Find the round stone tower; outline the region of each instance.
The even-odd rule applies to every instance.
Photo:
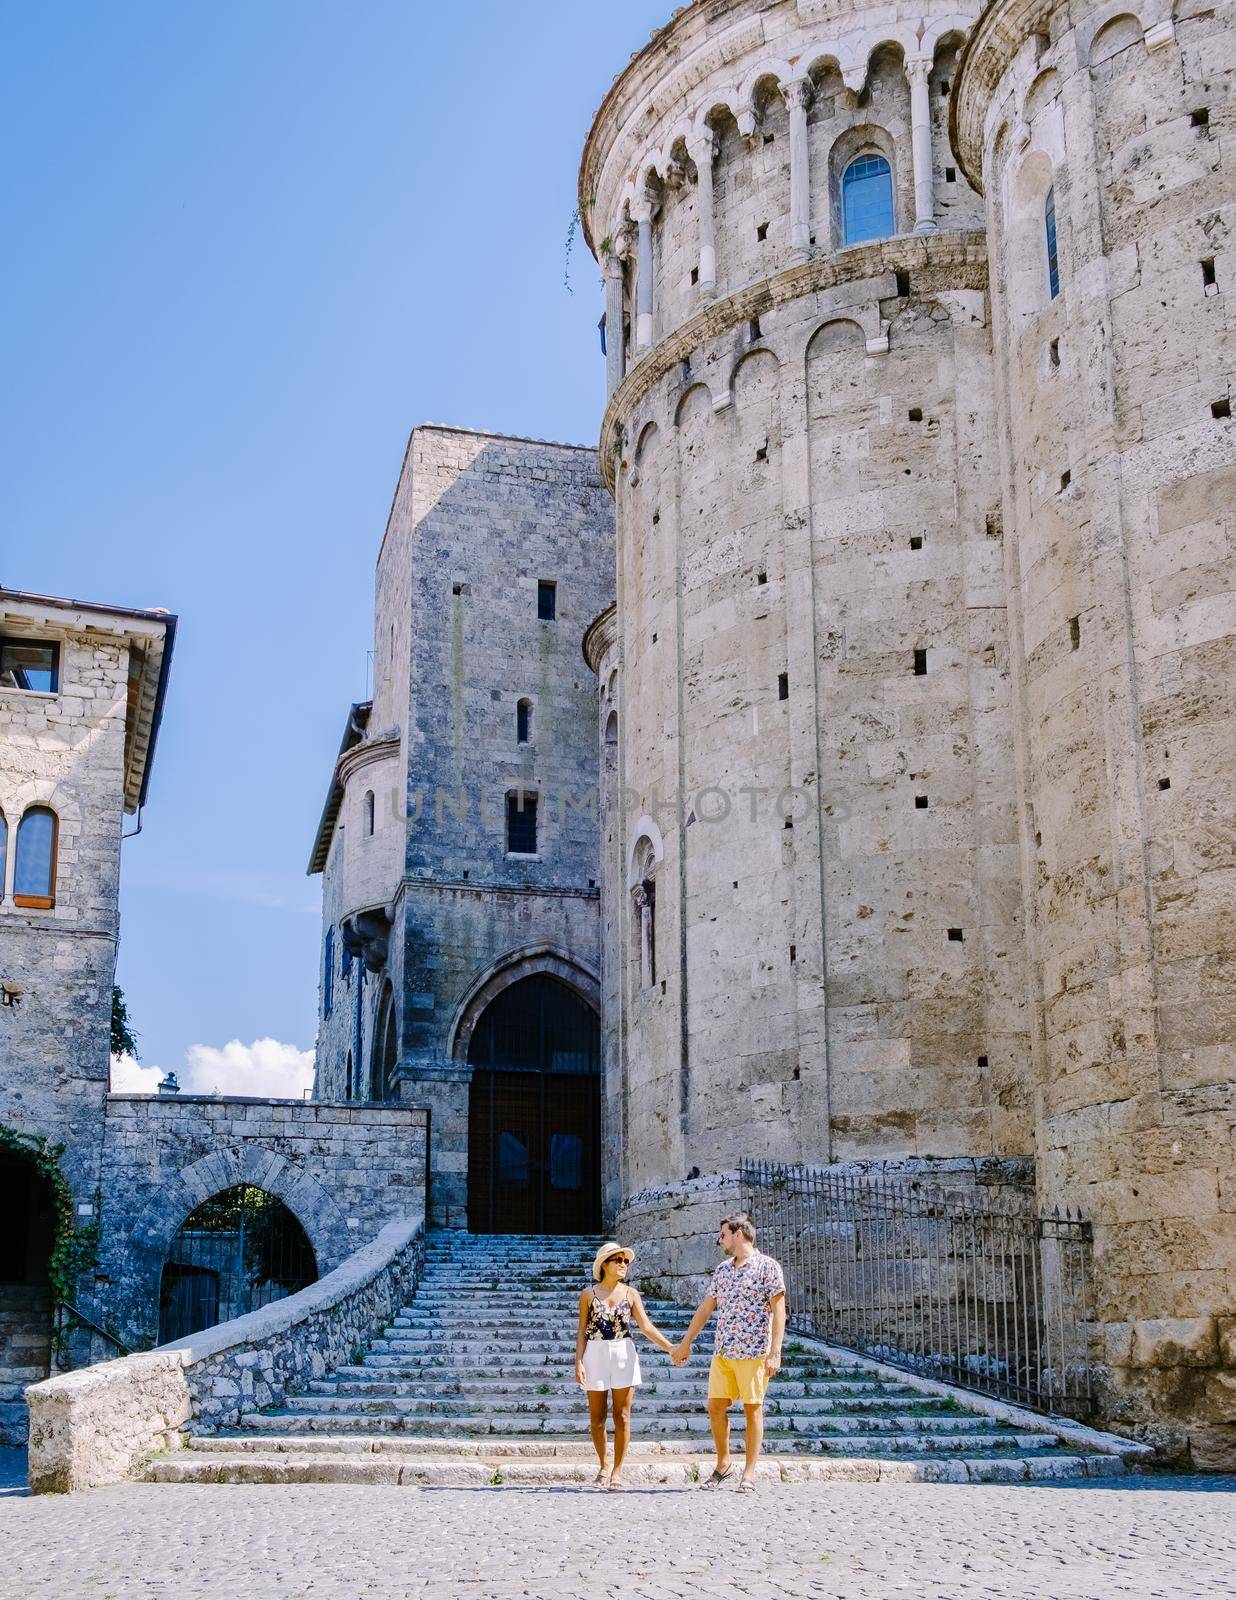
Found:
[[[1185,1435],[1197,1463],[1236,1468],[1236,1168],[1233,1149],[1236,929],[1234,888],[1236,428],[1231,419],[1236,258],[1232,252],[1236,52],[1231,6],[1150,0],[1141,8],[1092,0],[1063,4],[994,0],[976,26],[953,85],[951,140],[962,175],[985,192],[1022,825],[1031,960],[1040,1194],[1050,1203],[1077,1205],[1095,1222],[1097,1310],[1115,1383],[1109,1414]]]
[[[994,426],[982,203],[949,146],[948,111],[960,48],[977,6],[701,0],[680,10],[620,74],[597,115],[581,163],[581,216],[605,278],[609,396],[600,459],[617,504],[617,609],[588,652],[601,673],[607,758],[605,900],[617,953],[606,969],[607,1126],[615,1192],[623,1196],[732,1170],[743,1156],[812,1160],[1030,1153],[1033,1114],[998,461]]]

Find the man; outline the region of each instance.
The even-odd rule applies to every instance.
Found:
[[[729,1447],[729,1407],[736,1399],[743,1404],[746,1421],[745,1462],[738,1492],[755,1492],[755,1471],[763,1437],[763,1400],[768,1380],[780,1369],[786,1315],[784,1278],[779,1262],[755,1249],[756,1230],[746,1213],[733,1214],[721,1222],[718,1243],[728,1259],[715,1269],[706,1295],[694,1315],[683,1340],[672,1353],[676,1366],[690,1358],[693,1342],[715,1311],[719,1312],[714,1351],[709,1376],[707,1408],[716,1451],[716,1467],[703,1487],[712,1490],[729,1479],[733,1471]]]

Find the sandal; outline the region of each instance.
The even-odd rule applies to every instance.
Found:
[[[606,1487],[611,1492],[617,1491],[618,1492],[625,1491],[627,1486],[620,1476],[615,1475],[611,1475]]]
[[[723,1473],[715,1469],[707,1480],[702,1483],[700,1487],[704,1490],[713,1490],[732,1478],[734,1467],[732,1463]]]
[[[598,1471],[593,1483],[593,1487],[600,1488],[608,1488],[612,1474],[610,1468],[602,1467]]]
[[[740,1482],[737,1491],[740,1494],[754,1494],[757,1490],[756,1482],[752,1479],[744,1477]]]

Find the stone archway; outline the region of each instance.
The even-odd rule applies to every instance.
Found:
[[[508,953],[476,976],[454,1014],[448,1032],[448,1055],[461,1065],[467,1064],[472,1033],[480,1017],[503,990],[529,976],[540,973],[555,978],[578,992],[599,1017],[601,1006],[601,989],[598,975],[567,950],[555,944],[546,942],[527,946]]]
[[[56,1229],[53,1189],[32,1158],[7,1152],[0,1160],[0,1214],[5,1218],[0,1240],[0,1445],[23,1445],[27,1439],[27,1412],[21,1393],[23,1386],[47,1376],[51,1369],[52,1312],[49,1267]]]
[[[117,1306],[132,1343],[155,1337],[157,1331],[160,1283],[172,1242],[186,1219],[212,1197],[232,1188],[247,1186],[262,1190],[282,1202],[302,1226],[311,1245],[322,1277],[335,1268],[353,1251],[356,1242],[338,1205],[312,1175],[279,1153],[256,1145],[231,1145],[208,1154],[178,1173],[145,1208],[130,1232],[125,1252],[126,1269],[123,1298]]]

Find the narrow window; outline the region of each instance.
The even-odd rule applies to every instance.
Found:
[[[364,828],[366,836],[372,836],[375,831],[375,797],[373,791],[366,791],[363,803],[364,819]]]
[[[1215,258],[1202,258],[1200,265],[1202,271],[1203,283],[1205,289],[1217,288]]]
[[[353,1098],[353,1058],[350,1050],[347,1055],[346,1070],[345,1093],[345,1099],[350,1102]]]
[[[927,671],[927,653],[926,649],[916,649],[914,652],[914,663],[913,670],[915,675],[926,675]]]
[[[760,321],[759,317],[754,317],[749,320],[748,327],[748,336],[751,341],[756,341],[762,339],[762,333]]]
[[[1064,492],[1069,486],[1071,482],[1071,469],[1066,469],[1061,475],[1059,484],[1060,492]]]
[[[690,275],[690,281],[693,286],[699,284],[699,271],[698,267],[692,267]]]
[[[1056,212],[1053,186],[1048,192],[1045,204],[1044,220],[1047,254],[1048,277],[1050,298],[1055,299],[1060,293],[1060,283],[1057,246]]]
[[[768,235],[769,224],[766,222],[757,226],[757,242],[766,242]]]
[[[844,244],[849,245],[889,237],[895,232],[891,167],[883,155],[868,153],[858,157],[847,166],[842,178],[843,226]]]
[[[910,275],[908,270],[898,270],[895,274],[897,297],[905,298],[910,295]]]
[[[951,184],[955,183],[956,179],[956,168],[949,166],[945,168],[945,179],[946,183]]]
[[[556,619],[556,585],[553,581],[541,580],[538,584],[538,619],[545,621],[551,621]]]
[[[506,795],[507,852],[516,855],[535,855],[537,851],[537,795],[516,789]]]
[[[526,745],[530,743],[531,739],[532,707],[531,702],[527,699],[521,699],[517,704],[517,744]]]
[[[977,1057],[977,1066],[980,1071],[988,1070],[989,1062],[987,1055],[981,1055]]]
[[[946,97],[950,91],[950,85],[949,80],[941,80],[940,87],[940,91],[942,96]]]
[[[755,462],[766,463],[768,458],[768,446],[767,443],[758,448],[755,453]]]
[[[334,928],[327,928],[324,945],[323,970],[323,1017],[329,1018],[333,1009],[334,966],[334,953],[335,947]]]
[[[759,571],[757,574],[757,585],[767,585],[767,575],[766,571]]]
[[[778,677],[778,697],[780,701],[786,701],[789,697],[789,680],[788,673],[781,673]]]
[[[656,889],[654,880],[649,876],[637,883],[632,892],[634,907],[639,930],[640,988],[645,989],[653,988],[657,982],[656,955]]]
[[[26,812],[17,829],[13,903],[17,906],[33,909],[52,909],[55,904],[55,889],[58,823],[55,815],[49,808],[35,807]]]
[[[1073,616],[1069,621],[1070,648],[1074,651],[1078,650],[1080,646],[1080,620],[1079,616]]]
[[[59,646],[54,643],[9,638],[0,640],[0,687],[56,694],[58,687]]]
[[[1231,408],[1230,397],[1225,396],[1211,403],[1211,415],[1217,419],[1223,419],[1231,417]]]
[[[1060,357],[1059,338],[1051,340],[1049,344],[1049,360],[1052,368],[1059,368],[1060,364]]]
[[[8,834],[8,827],[4,813],[0,810],[0,901],[4,897],[6,882]]]

